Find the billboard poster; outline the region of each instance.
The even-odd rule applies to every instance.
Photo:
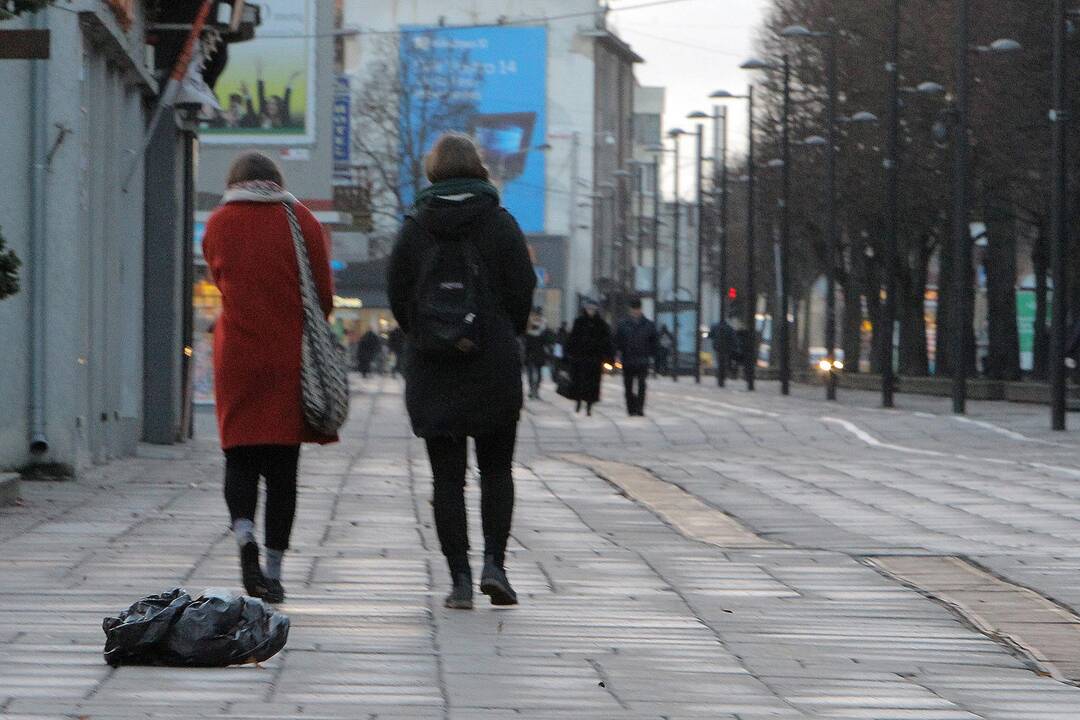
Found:
[[[422,158],[442,133],[452,130],[471,134],[481,149],[493,183],[499,188],[504,206],[514,215],[525,232],[544,232],[545,190],[545,155],[538,147],[546,141],[546,96],[547,32],[545,27],[501,27],[435,28],[411,26],[402,28],[400,47],[402,165],[400,179],[403,200],[407,206],[427,181],[422,177]]]
[[[290,144],[314,142],[315,80],[315,9],[313,0],[264,0],[261,4],[262,20],[255,39],[229,46],[229,56],[226,68],[216,83],[215,92],[222,110],[213,112],[213,117],[202,125],[199,136],[204,143],[239,144]]]

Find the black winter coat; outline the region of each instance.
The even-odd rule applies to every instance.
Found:
[[[490,196],[476,195],[460,200],[436,197],[405,219],[391,257],[388,278],[388,291],[392,312],[406,336],[402,367],[406,385],[405,398],[414,433],[422,438],[481,436],[517,423],[523,403],[520,351],[517,336],[524,332],[531,310],[536,278],[523,234],[513,217]],[[410,333],[423,250],[431,242],[442,242],[465,239],[474,243],[484,262],[484,274],[491,289],[491,305],[481,317],[485,329],[483,347],[475,356],[458,360],[435,359],[415,351]]]
[[[571,399],[592,403],[599,401],[602,378],[602,367],[604,362],[611,359],[614,353],[610,328],[606,321],[598,315],[590,317],[586,314],[582,314],[575,321],[567,345],[567,352],[570,362],[572,381]]]

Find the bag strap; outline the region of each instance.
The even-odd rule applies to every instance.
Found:
[[[291,204],[287,202],[282,202],[288,221],[296,255],[298,268],[300,292],[305,314],[321,316],[322,311],[316,290],[305,240],[297,217]]]

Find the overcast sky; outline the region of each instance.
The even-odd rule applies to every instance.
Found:
[[[696,121],[684,119],[692,110],[713,111],[708,96],[713,90],[724,89],[743,95],[750,74],[737,68],[739,63],[751,55],[762,12],[769,0],[686,0],[672,4],[618,11],[618,9],[642,4],[646,0],[611,0],[610,25],[647,61],[635,69],[641,85],[658,85],[667,87],[665,130],[678,126],[690,132]],[[746,124],[745,101],[729,101],[730,129],[730,149],[741,154],[745,146]],[[688,163],[693,158],[692,143],[683,141],[683,163]],[[711,140],[707,134],[705,147],[712,148]]]

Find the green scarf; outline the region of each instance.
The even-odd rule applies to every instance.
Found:
[[[418,208],[429,203],[437,196],[451,196],[468,194],[479,195],[489,195],[499,202],[500,198],[498,189],[489,182],[480,179],[470,178],[455,178],[437,182],[420,191],[416,197],[414,205]]]

